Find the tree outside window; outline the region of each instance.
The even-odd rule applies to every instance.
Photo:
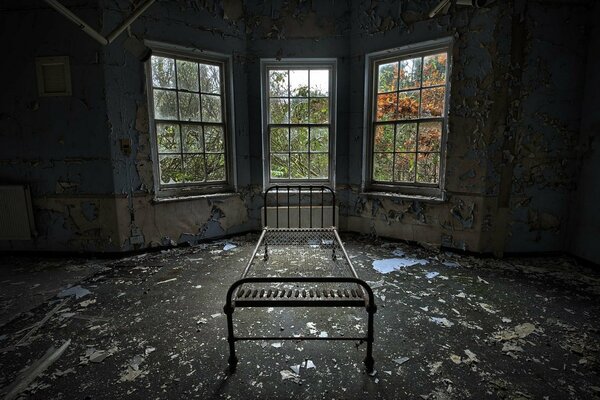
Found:
[[[441,145],[444,120],[446,116],[446,107],[445,102],[447,87],[448,53],[447,50],[419,56],[407,58],[401,57],[375,62],[373,99],[374,109],[372,121],[372,154],[371,177],[373,183],[396,184],[438,185],[440,180]]]
[[[159,168],[158,167],[160,187],[189,186],[199,186],[218,183],[227,182],[227,165],[225,113],[223,79],[223,65],[219,63],[195,61],[167,56],[153,55],[150,61],[155,134]]]
[[[293,66],[295,67],[267,67],[266,71],[267,83],[266,88],[267,128],[269,181],[285,180],[289,181],[330,180],[330,155],[331,105],[330,85],[331,81],[331,68]]]

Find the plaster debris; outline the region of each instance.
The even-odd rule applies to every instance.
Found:
[[[213,319],[216,318],[220,317],[222,314],[220,313],[214,313],[216,314],[211,314],[211,316]]]
[[[224,251],[228,251],[233,249],[237,247],[237,245],[230,243],[226,243],[223,248]]]
[[[467,362],[472,362],[476,363],[479,362],[479,361],[475,353],[474,353],[468,349],[467,349],[463,351],[467,356],[468,357]]]
[[[461,267],[461,265],[459,263],[450,261],[446,261],[441,263],[443,264],[443,265],[450,268],[454,268]]]
[[[438,276],[439,274],[439,272],[429,272],[426,274],[426,278],[428,279],[432,279]]]
[[[462,360],[461,357],[455,354],[451,354],[450,357],[451,361],[455,364],[461,364]]]
[[[178,279],[176,278],[172,278],[170,279],[169,279],[157,282],[155,285],[158,285],[170,282],[176,281]]]
[[[477,282],[480,283],[489,284],[489,282],[478,276],[477,277]]]
[[[63,290],[59,292],[58,297],[61,298],[71,296],[75,296],[76,300],[90,294],[91,293],[89,290],[82,287],[78,285],[79,286],[74,286]]]
[[[393,360],[396,364],[401,365],[407,362],[407,361],[411,359],[408,357],[401,357]]]
[[[494,309],[491,305],[484,303],[478,303],[480,306],[482,308],[487,312],[491,314],[496,314],[498,311]]]
[[[280,348],[282,347],[282,343],[280,342],[274,342],[276,343],[272,343],[271,346],[275,348]]]
[[[446,318],[440,317],[430,317],[430,321],[434,322],[439,325],[448,328],[453,326],[455,324]]]
[[[281,370],[280,372],[282,380],[284,381],[286,380],[290,380],[295,383],[299,384],[300,382],[300,376],[292,371],[286,370]]]
[[[399,269],[416,265],[427,265],[429,262],[423,259],[407,258],[392,258],[390,259],[382,259],[373,261],[372,265],[374,269],[381,273],[386,274]]]
[[[91,300],[86,300],[80,303],[79,304],[80,307],[85,307],[83,308],[90,306],[88,305],[94,304],[96,303],[96,299],[89,299]]]
[[[395,249],[392,253],[394,256],[398,257],[402,257],[406,254],[405,253],[404,251],[399,249]]]
[[[319,335],[320,338],[324,338],[328,337],[328,333],[325,331],[321,331]]]
[[[516,326],[512,329],[501,331],[493,335],[494,339],[501,341],[505,341],[517,339],[522,339],[528,336],[536,330],[536,326],[530,323],[525,323]]]

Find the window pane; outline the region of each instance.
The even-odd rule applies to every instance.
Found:
[[[271,178],[289,178],[289,154],[271,154]]]
[[[201,182],[205,180],[204,171],[204,155],[184,155],[183,160],[184,165],[183,170],[183,177],[186,182]]]
[[[408,119],[417,118],[419,113],[419,90],[413,91],[403,92],[399,93],[398,106],[398,119]]]
[[[439,165],[439,153],[419,153],[417,156],[417,181],[421,183],[438,183]]]
[[[405,151],[415,151],[416,149],[417,123],[404,123],[402,124],[397,124],[396,129],[396,143],[395,150],[400,152]]]
[[[226,179],[225,166],[225,159],[224,154],[206,154],[206,181],[222,181]]]
[[[304,152],[308,152],[308,127],[290,127],[290,149],[293,153],[295,151]]]
[[[202,95],[202,121],[207,122],[222,122],[221,98],[220,96],[210,95]]]
[[[184,152],[204,152],[202,132],[202,127],[198,125],[182,125],[183,140],[184,146]]]
[[[152,72],[152,78],[153,86],[157,87],[168,88],[175,88],[175,75],[174,60],[169,58],[159,57],[153,55],[151,60]]]
[[[399,182],[415,182],[415,153],[396,153],[395,164],[395,180]]]
[[[161,155],[159,156],[160,178],[162,184],[168,184],[183,183],[183,175],[181,161],[181,156]]]
[[[270,113],[270,123],[279,124],[289,123],[288,99],[270,99],[270,105],[269,109]]]
[[[378,181],[391,182],[393,177],[393,154],[387,153],[375,153],[373,163],[374,163],[373,172],[373,180]]]
[[[220,69],[218,66],[206,64],[199,64],[200,76],[200,87],[202,92],[207,93],[221,94],[220,73]]]
[[[311,127],[310,130],[310,151],[323,151],[327,152],[329,149],[329,129],[326,127]]]
[[[421,70],[422,60],[419,56],[419,58],[409,59],[400,61],[400,74],[399,81],[400,89],[406,89],[417,88],[420,86],[421,76]]]
[[[398,93],[390,93],[388,94],[381,94],[377,96],[376,121],[384,121],[393,120],[397,118],[397,103]]]
[[[292,179],[297,179],[308,178],[308,153],[294,154],[293,152],[290,156],[290,170]]]
[[[179,103],[180,119],[183,121],[200,121],[200,97],[198,94],[190,93],[179,92],[178,96],[179,98]]]
[[[180,139],[179,126],[174,124],[157,123],[156,127],[156,131],[158,148],[158,153],[179,153],[181,150],[180,143]]]
[[[286,97],[289,95],[288,86],[288,70],[269,70],[269,93],[270,97]]]
[[[275,152],[285,152],[289,151],[289,145],[288,128],[271,128],[270,151]]]
[[[321,123],[325,124],[329,122],[329,103],[328,98],[310,98],[310,123]]]
[[[219,126],[204,126],[204,140],[206,152],[224,152],[225,147],[224,142],[224,135],[223,128]]]
[[[297,99],[291,98],[290,123],[308,123],[308,99]]]
[[[437,152],[440,151],[441,136],[442,132],[442,127],[441,122],[428,122],[426,123],[421,123],[419,126],[419,147],[418,149],[420,152],[429,151]]]
[[[376,125],[375,131],[374,150],[377,152],[394,152],[394,124],[387,124],[385,125]]]
[[[428,56],[424,57],[423,76],[423,86],[429,86],[445,84],[446,80],[446,73],[447,53],[440,53],[440,54]]]
[[[379,65],[378,70],[378,93],[396,91],[398,82],[398,62],[383,64]]]
[[[310,153],[310,178],[317,179],[327,179],[329,171],[329,153]]]
[[[308,80],[309,70],[290,70],[290,76],[289,74],[291,96],[308,97]]]
[[[327,97],[329,94],[329,70],[310,70],[310,97]]]
[[[177,119],[177,99],[176,92],[172,91],[158,90],[154,90],[154,111],[156,119],[166,119],[173,120]]]
[[[187,90],[191,91],[198,92],[199,88],[198,75],[198,64],[194,62],[187,61],[177,60],[177,84],[179,89]]]
[[[422,94],[422,104],[421,117],[437,117],[442,116],[443,111],[444,107],[444,99],[445,87],[438,87],[440,88],[423,89]]]

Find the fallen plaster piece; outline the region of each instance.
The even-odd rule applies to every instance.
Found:
[[[83,301],[78,305],[81,307],[85,307],[83,308],[90,306],[88,305],[94,304],[96,303],[96,299],[90,299],[88,300]]]
[[[503,352],[508,352],[506,353],[513,352],[522,352],[524,351],[522,347],[514,344],[510,342],[506,342],[503,344],[502,351]]]
[[[512,329],[501,331],[493,335],[495,339],[501,341],[507,341],[515,339],[522,339],[528,336],[536,330],[535,325],[529,323],[525,323],[516,326]]]
[[[453,326],[455,324],[446,318],[440,317],[430,317],[430,321],[434,322],[439,325],[448,328]]]
[[[57,350],[53,346],[48,349],[42,358],[35,362],[18,376],[5,395],[4,400],[11,400],[17,398],[20,393],[28,387],[30,383],[34,381],[38,377],[62,355],[71,342],[70,338],[62,344]]]
[[[272,343],[271,346],[275,348],[280,348],[282,347],[282,343],[280,342],[274,342],[276,343]]]
[[[290,380],[295,383],[300,383],[300,376],[297,374],[291,371],[287,370],[281,370],[280,373],[282,380]]]
[[[426,278],[428,279],[432,279],[438,276],[439,274],[439,272],[431,271],[433,272],[429,272],[426,274]]]
[[[321,331],[319,335],[320,338],[324,338],[328,337],[328,333],[325,331]]]
[[[478,303],[480,306],[482,308],[487,312],[491,314],[495,314],[498,312],[493,307],[485,303]]]
[[[451,261],[446,261],[441,263],[443,264],[443,265],[450,268],[454,268],[461,267],[461,265],[459,263]]]
[[[374,269],[381,273],[386,274],[399,269],[408,267],[416,265],[427,265],[429,262],[423,259],[409,258],[392,258],[388,259],[382,259],[373,261],[372,265]]]
[[[480,283],[489,284],[489,282],[478,276],[477,277],[477,282]]]
[[[462,361],[460,356],[459,356],[455,354],[451,354],[450,357],[451,361],[455,364],[461,364]]]
[[[403,250],[399,249],[395,249],[392,253],[394,256],[398,257],[402,257],[406,254],[405,253]]]
[[[212,314],[211,317],[214,318],[212,319],[217,318],[223,314],[220,313],[214,313],[216,314]]]
[[[226,243],[223,248],[224,251],[228,251],[233,249],[237,247],[237,245],[230,243]]]
[[[155,285],[158,285],[170,282],[177,280],[177,278],[173,278],[169,279],[155,283]]]
[[[89,290],[82,287],[78,285],[79,286],[73,286],[69,288],[65,289],[60,292],[59,291],[58,297],[61,298],[70,296],[74,295],[76,299],[82,298],[83,297],[91,293]]]
[[[464,351],[468,358],[468,361],[471,362],[475,362],[475,363],[479,362],[479,361],[475,353],[474,353],[468,349],[465,349]]]
[[[407,362],[407,361],[411,359],[408,357],[401,357],[393,360],[396,364],[401,365]]]

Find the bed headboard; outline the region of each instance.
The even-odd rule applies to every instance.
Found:
[[[326,220],[332,220],[332,226],[336,226],[336,202],[335,193],[333,189],[327,186],[321,185],[275,185],[265,189],[263,206],[264,218],[264,226],[268,226],[276,228],[285,228],[300,227],[315,228],[319,227],[322,228],[326,227]],[[268,209],[275,210],[275,215],[269,215]],[[329,217],[329,209],[331,213],[331,217]]]

